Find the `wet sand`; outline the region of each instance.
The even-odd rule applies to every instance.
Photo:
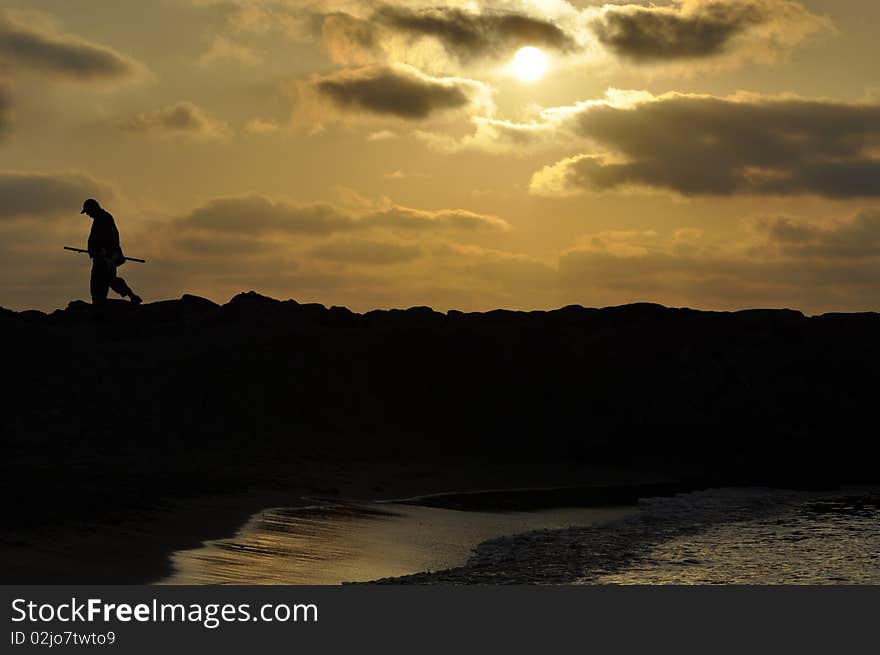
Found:
[[[447,492],[512,487],[544,487],[580,484],[602,487],[656,483],[661,477],[576,464],[563,467],[535,463],[528,467],[500,462],[439,462],[429,466],[402,460],[391,462],[315,463],[296,477],[274,481],[274,485],[230,494],[214,494],[187,498],[127,513],[123,520],[80,522],[28,532],[5,529],[0,536],[0,559],[4,584],[140,584],[161,581],[173,573],[171,558],[173,552],[200,547],[204,542],[232,537],[254,514],[271,507],[300,507],[315,504],[316,500],[335,501],[342,499],[365,502]]]
[[[396,503],[322,505],[303,508],[277,508],[262,511],[252,517],[233,537],[207,542],[202,547],[173,553],[174,574],[163,580],[162,584],[280,584],[335,585],[347,582],[362,582],[426,571],[450,569],[465,564],[479,544],[489,539],[533,530],[556,530],[574,526],[585,527],[620,519],[634,511],[636,507],[561,508],[519,512],[465,511]]]

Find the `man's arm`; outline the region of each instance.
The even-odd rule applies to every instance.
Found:
[[[121,253],[119,234],[112,216],[107,212],[105,215],[95,219],[89,238],[88,245],[89,257],[104,256],[117,252]]]
[[[108,252],[119,252],[121,253],[120,238],[118,230],[115,224],[114,218],[108,212]]]

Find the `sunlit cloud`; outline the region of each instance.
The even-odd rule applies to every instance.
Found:
[[[248,120],[244,127],[245,131],[251,134],[262,135],[270,135],[279,131],[280,125],[274,120],[255,118]]]
[[[449,152],[472,150],[526,156],[547,148],[556,148],[563,144],[576,144],[582,141],[582,135],[578,128],[578,116],[597,107],[607,107],[629,109],[642,102],[653,100],[654,96],[648,92],[616,89],[608,89],[602,99],[581,101],[567,106],[537,108],[527,121],[516,121],[492,116],[475,116],[471,117],[472,131],[464,136],[453,136],[446,134],[424,131],[417,133],[418,137],[437,149]]]
[[[553,21],[526,14],[507,11],[494,11],[484,6],[479,13],[453,7],[435,7],[414,9],[401,6],[385,5],[374,14],[369,21],[416,38],[433,38],[440,42],[451,56],[465,60],[477,57],[497,58],[508,56],[524,46],[537,46],[562,52],[573,51],[578,47],[576,41]]]
[[[336,3],[328,8],[308,2],[299,4],[304,12],[312,12],[323,47],[333,61],[344,66],[391,62],[406,63],[428,70],[463,68],[509,59],[518,50],[529,45],[558,55],[566,66],[594,67],[615,58],[643,65],[668,65],[684,59],[694,67],[704,62],[711,67],[735,65],[747,60],[770,61],[817,35],[834,31],[830,19],[814,14],[795,0],[682,0],[661,6],[637,3],[579,7],[567,1],[535,2],[511,0],[506,2],[452,2],[441,5],[418,2],[391,2],[377,5],[369,2]]]
[[[639,4],[605,5],[589,25],[600,43],[616,55],[636,62],[649,63],[712,58],[735,53],[748,57],[771,57],[775,51],[796,45],[812,35],[830,29],[830,21],[812,13],[799,3],[787,0],[681,0],[669,6],[643,5]]]
[[[610,103],[590,103],[567,108],[552,115],[565,117],[557,125],[545,120],[545,126],[565,129],[592,144],[594,149],[562,160],[537,172],[530,183],[532,192],[541,195],[563,195],[587,190],[600,191],[644,187],[672,191],[685,195],[728,195],[741,194],[782,195],[812,194],[834,198],[867,197],[880,195],[876,182],[880,169],[880,160],[873,149],[880,143],[880,105],[743,94],[731,97],[671,93],[651,98],[644,97],[631,106],[616,106]]]
[[[406,63],[432,72],[441,71],[473,72],[478,69],[488,73],[492,67],[511,58],[517,50],[527,46],[537,47],[559,55],[576,56],[584,50],[583,39],[591,38],[579,26],[578,12],[568,3],[543,3],[548,5],[524,2],[422,4],[401,2],[350,7],[345,11],[327,12],[320,16],[320,38],[325,51],[334,62],[344,65],[361,65],[369,63]]]
[[[239,197],[217,198],[197,208],[179,220],[178,225],[184,229],[196,229],[211,232],[252,234],[302,234],[325,235],[381,228],[407,233],[416,233],[442,230],[463,231],[491,230],[496,231],[509,229],[507,222],[497,216],[458,209],[427,210],[394,205],[365,209],[359,212],[353,212],[328,203],[297,205],[257,195]]]
[[[395,65],[391,66],[371,66],[343,70],[313,78],[298,85],[301,112],[308,110],[311,106],[314,118],[325,122],[334,112],[355,120],[358,116],[385,117],[414,121],[452,112],[485,113],[491,109],[491,91],[486,85],[473,80],[455,77],[432,77],[410,66]]]
[[[246,65],[256,65],[260,63],[262,58],[259,53],[253,49],[222,35],[215,35],[208,49],[203,53],[199,59],[199,63],[203,65],[207,65],[219,62],[226,62],[231,61]]]
[[[121,129],[134,133],[152,134],[212,140],[226,138],[230,133],[230,129],[226,123],[210,116],[207,112],[190,102],[184,101],[169,106],[121,120],[118,124]]]
[[[367,140],[373,142],[386,141],[398,138],[398,134],[390,130],[378,130],[367,135]]]

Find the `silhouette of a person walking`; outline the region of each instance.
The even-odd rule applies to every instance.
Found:
[[[117,267],[125,262],[120,243],[119,234],[113,216],[99,205],[97,200],[90,198],[84,202],[81,214],[86,214],[92,218],[93,222],[88,240],[88,253],[92,261],[90,287],[92,303],[98,305],[106,302],[108,290],[112,288],[119,295],[130,298],[132,303],[139,305],[142,301],[141,297],[134,293],[124,280],[116,274]]]

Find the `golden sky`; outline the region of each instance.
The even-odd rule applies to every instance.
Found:
[[[84,198],[95,197],[117,218],[125,253],[149,260],[119,271],[147,301],[193,293],[224,302],[240,290],[361,310],[419,305],[467,310],[552,308],[568,304],[598,306],[643,301],[700,308],[793,307],[810,313],[877,309],[880,297],[880,85],[876,65],[880,3],[866,0],[687,0],[655,3],[522,0],[433,2],[341,0],[31,0],[6,2],[0,16],[0,306],[51,309],[88,295],[88,261],[60,247],[85,245],[90,220],[78,213]]]

